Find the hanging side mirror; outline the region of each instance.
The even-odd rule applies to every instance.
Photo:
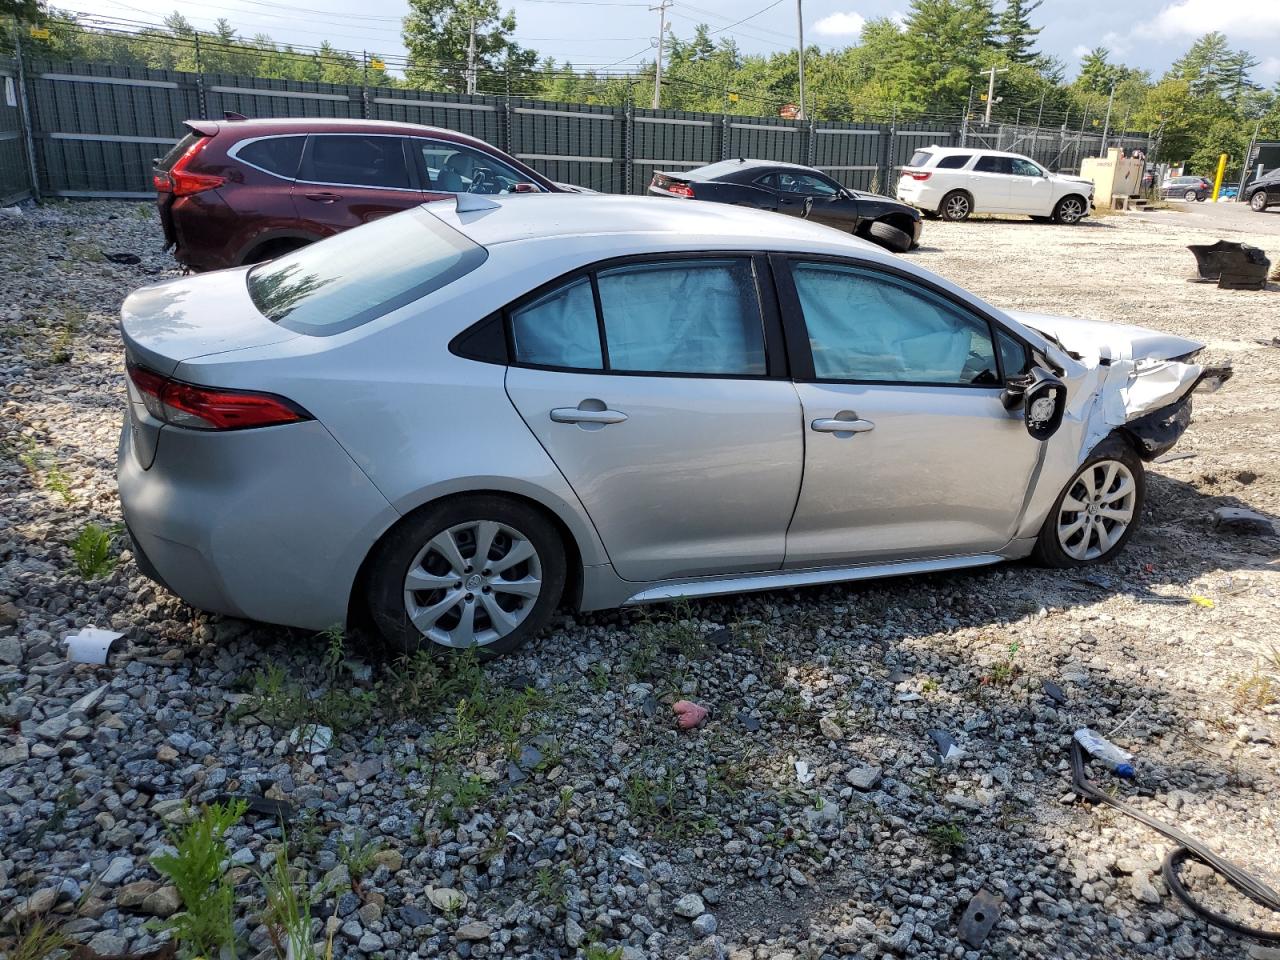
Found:
[[[1028,433],[1037,440],[1046,440],[1059,429],[1065,411],[1066,399],[1066,386],[1060,379],[1042,368],[1036,367],[1016,379],[1010,379],[1001,395],[1001,402],[1007,410],[1023,409],[1024,421]]]

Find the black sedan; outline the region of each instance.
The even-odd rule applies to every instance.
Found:
[[[1254,211],[1263,212],[1270,206],[1280,205],[1280,170],[1274,170],[1246,185],[1244,197]]]
[[[659,172],[654,175],[648,191],[651,195],[725,203],[753,207],[806,218],[867,239],[898,253],[905,252],[918,244],[922,227],[921,214],[911,206],[890,198],[848,189],[819,170],[801,165],[748,159],[718,161],[683,173]]]

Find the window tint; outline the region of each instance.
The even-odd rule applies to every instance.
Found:
[[[1030,365],[1029,352],[1025,345],[1004,331],[1000,329],[997,333],[997,345],[1005,378],[1015,377],[1027,371]]]
[[[915,167],[923,167],[928,164],[933,154],[927,151],[919,150],[914,152],[906,166]]]
[[[610,370],[755,375],[766,373],[762,323],[751,261],[745,258],[715,260],[690,260],[620,267],[600,272],[597,279],[607,343]]]
[[[792,268],[811,345],[816,377],[835,380],[905,382],[943,385],[999,383],[994,351],[987,323],[928,290],[900,278],[860,268],[824,263],[799,263]]]
[[[775,174],[776,180],[776,188],[782,192],[812,196],[834,196],[839,192],[837,187],[815,176],[787,171],[780,171]]]
[[[542,191],[528,176],[484,152],[457,143],[416,139],[411,142],[421,151],[426,168],[427,189],[439,192],[492,194],[511,193],[519,182],[529,184]]]
[[[511,317],[512,335],[517,360],[524,363],[599,370],[603,365],[596,310],[590,279],[584,277],[556,290],[513,312]]]
[[[938,169],[961,169],[968,163],[972,156],[969,154],[959,154],[941,157],[936,165]]]
[[[1040,177],[1044,175],[1044,171],[1036,164],[1028,160],[1017,158],[1011,158],[1011,170],[1014,175]]]
[[[983,155],[978,158],[974,168],[978,172],[1005,174],[1010,174],[1012,169],[1011,164],[1011,158],[999,156]]]
[[[291,179],[296,176],[305,136],[275,137],[258,140],[245,144],[236,150],[236,157],[240,160],[280,176]]]
[[[322,183],[401,188],[410,187],[401,139],[393,136],[351,135],[311,135],[309,153],[303,180]]]
[[[417,208],[373,221],[358,230],[346,231],[253,268],[248,274],[248,290],[255,307],[270,320],[300,333],[322,336],[346,331],[408,304],[476,269],[487,257],[486,250],[424,210]]]

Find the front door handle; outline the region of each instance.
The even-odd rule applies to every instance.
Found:
[[[833,418],[821,418],[811,421],[811,429],[817,432],[832,433],[839,435],[850,436],[857,433],[864,433],[873,430],[876,425],[871,421],[859,418],[854,413],[847,411],[842,411]]]
[[[559,423],[577,424],[586,429],[598,429],[606,425],[621,423],[629,419],[625,413],[610,409],[599,399],[588,399],[583,401],[576,407],[553,408],[550,412],[551,421]]]
[[[333,203],[343,198],[339,194],[327,192],[320,192],[318,193],[309,193],[305,196],[311,200],[323,203]]]

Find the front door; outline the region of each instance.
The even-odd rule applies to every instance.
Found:
[[[1011,540],[1041,445],[1027,434],[1020,416],[1005,410],[1000,401],[1003,368],[1026,349],[979,315],[911,279],[850,262],[793,260],[790,286],[780,268],[790,323],[801,321],[809,351],[797,382],[805,425],[805,470],[800,498],[787,536],[787,568],[939,557],[998,550]]]
[[[332,233],[359,226],[372,220],[420,204],[423,200],[423,193],[413,185],[403,138],[398,136],[363,134],[311,134],[305,144],[298,180],[293,184],[292,193],[299,218]]]
[[[796,171],[782,170],[769,175],[769,181],[777,193],[779,211],[837,228],[851,233],[858,223],[858,200],[846,195],[838,184],[823,177]]]
[[[1052,182],[1045,171],[1033,162],[1019,158],[1011,158],[1011,174],[1008,178],[1010,191],[1010,211],[1033,215],[1049,215],[1053,212],[1054,200],[1054,190]]]
[[[778,569],[784,559],[786,531],[800,486],[803,451],[799,403],[794,386],[783,376],[780,345],[766,340],[757,280],[767,265],[748,256],[712,255],[620,264],[573,276],[507,312],[514,357],[505,382],[510,399],[584,504],[620,577],[635,581]]]

